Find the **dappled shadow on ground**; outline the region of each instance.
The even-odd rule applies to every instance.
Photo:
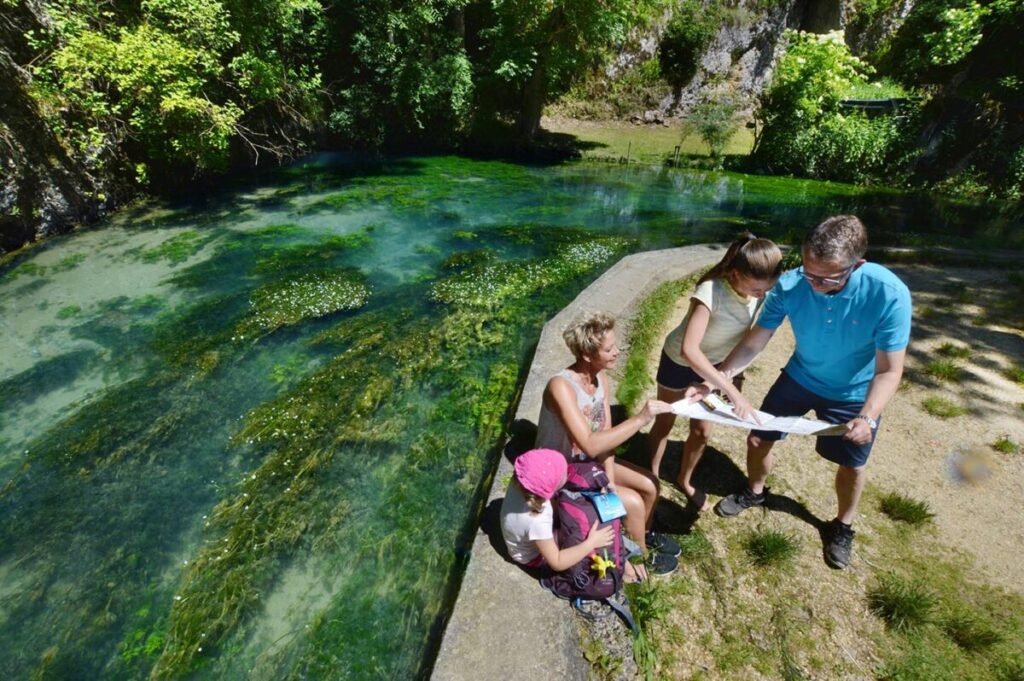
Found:
[[[938,268],[908,268],[892,265],[894,269],[912,290],[914,306],[912,341],[908,350],[907,380],[930,389],[954,388],[970,413],[1002,411],[1007,415],[1019,415],[1019,409],[1012,400],[992,401],[990,397],[1013,384],[1007,373],[1024,365],[1024,280],[1019,273],[1007,270],[983,270],[946,267]],[[936,360],[952,364],[956,367],[945,380],[933,370]],[[944,353],[940,340],[950,341],[966,355],[959,358]]]

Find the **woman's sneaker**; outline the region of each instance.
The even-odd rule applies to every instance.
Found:
[[[735,493],[722,498],[714,508],[716,514],[723,517],[732,517],[751,507],[764,505],[767,498],[768,488],[765,487],[761,494],[754,494],[749,488],[745,488],[742,492]]]
[[[674,556],[656,551],[651,551],[645,562],[646,568],[650,574],[659,575],[666,575],[670,574],[676,570],[678,566],[678,559]]]
[[[645,542],[648,549],[659,553],[666,554],[676,557],[680,555],[681,549],[678,543],[670,537],[664,534],[653,531],[648,531],[645,535]]]

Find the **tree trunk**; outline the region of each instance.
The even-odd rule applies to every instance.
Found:
[[[546,87],[546,68],[542,61],[538,60],[538,64],[534,69],[523,88],[523,97],[518,122],[518,130],[521,141],[527,143],[532,141],[540,127],[540,121],[545,101]]]

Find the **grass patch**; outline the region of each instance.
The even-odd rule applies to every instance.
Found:
[[[922,406],[927,413],[933,416],[944,419],[957,417],[966,414],[967,410],[963,407],[952,402],[944,398],[934,396],[923,399]]]
[[[911,525],[918,526],[930,521],[934,516],[926,502],[913,499],[905,495],[895,492],[884,494],[879,503],[880,510],[891,519]]]
[[[783,565],[791,561],[797,554],[799,550],[799,542],[789,534],[777,530],[765,529],[758,529],[745,538],[743,543],[744,549],[754,564],[763,567]]]
[[[1012,366],[1005,373],[1006,377],[1018,384],[1024,385],[1024,367],[1018,366]]]
[[[992,444],[992,448],[999,452],[1006,454],[1017,454],[1020,450],[1020,444],[1016,442],[1007,435],[1002,435],[995,440]]]
[[[956,382],[960,379],[962,372],[961,368],[952,359],[940,359],[929,362],[925,368],[925,373],[934,378],[943,381]]]
[[[934,594],[920,583],[892,574],[886,574],[879,578],[878,583],[867,591],[868,606],[871,612],[885,621],[890,628],[899,631],[905,631],[922,626],[930,621],[936,602]]]
[[[679,538],[678,543],[680,547],[680,558],[686,560],[700,560],[713,557],[714,553],[714,548],[710,541],[705,534],[697,529],[688,534]]]
[[[990,648],[1003,640],[1002,634],[997,630],[985,619],[975,612],[964,610],[958,610],[947,614],[938,624],[947,637],[963,650],[970,652],[978,652]]]
[[[663,342],[663,329],[666,321],[673,311],[676,301],[692,288],[699,276],[698,274],[688,278],[669,282],[661,285],[641,303],[633,319],[627,343],[629,349],[628,358],[622,371],[616,395],[618,401],[630,411],[635,411],[649,386],[653,385],[652,373],[648,364],[648,359],[656,343]]]
[[[955,344],[950,342],[946,342],[939,346],[936,351],[940,356],[951,359],[965,359],[971,356],[971,351],[968,347]]]

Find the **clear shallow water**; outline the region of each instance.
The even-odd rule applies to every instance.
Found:
[[[798,237],[826,214],[855,211],[866,218],[875,242],[1021,247],[1021,228],[979,207],[934,204],[927,199],[806,181],[577,165],[545,169],[440,156],[363,164],[337,157],[317,157],[190,203],[125,211],[107,227],[44,243],[0,270],[0,673],[5,678],[130,678],[189,675],[211,678],[403,678],[425,673],[446,605],[446,591],[463,560],[465,538],[532,345],[544,321],[626,252],[730,238],[744,227],[773,238]]]

